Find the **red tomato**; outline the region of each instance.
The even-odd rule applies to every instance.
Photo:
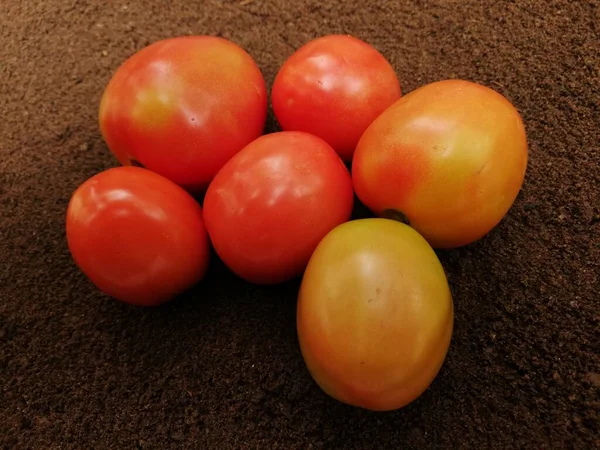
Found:
[[[376,117],[401,96],[401,87],[394,69],[382,54],[370,45],[354,37],[345,35],[331,35],[314,39],[299,49],[284,63],[276,77],[272,89],[272,102],[275,115],[282,129],[304,131],[320,137],[330,144],[346,162],[351,161],[356,144],[364,131]]]
[[[319,241],[334,227],[350,219],[354,199],[350,174],[343,162],[331,147],[321,139],[303,132],[281,132],[262,136],[246,147],[229,161],[216,176],[207,191],[204,201],[204,215],[206,226],[216,252],[227,266],[240,277],[256,284],[271,284],[285,281],[300,275]]]
[[[410,227],[389,219],[370,218],[347,222],[333,229],[317,246],[304,273],[298,298],[297,315],[297,328],[300,347],[309,372],[320,387],[333,398],[353,406],[380,411],[398,409],[412,402],[424,392],[439,372],[449,348],[453,329],[454,313],[452,297],[444,270],[435,253],[423,237]]]
[[[445,80],[426,85],[404,96],[376,119],[364,133],[355,151],[352,166],[353,182],[357,197],[378,216],[402,216],[436,248],[454,248],[471,243],[481,238],[500,222],[512,205],[520,190],[524,179],[528,157],[526,134],[522,120],[517,110],[505,97],[490,88],[465,80]]]
[[[251,56],[233,42],[213,36],[185,36],[158,41],[134,54],[117,70],[107,86],[101,101],[99,116],[100,129],[110,149],[122,165],[137,163],[166,177],[193,192],[202,192],[222,165],[247,144],[262,134],[265,125],[267,109],[267,93],[263,76]]]
[[[158,174],[138,167],[117,167],[102,172],[85,181],[73,194],[67,210],[66,223],[66,234],[69,248],[75,262],[85,275],[104,293],[124,302],[137,305],[155,305],[168,301],[201,280],[207,271],[210,255],[210,243],[204,226],[201,207],[185,190]]]

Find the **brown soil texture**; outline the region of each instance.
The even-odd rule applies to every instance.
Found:
[[[600,2],[556,0],[486,1],[481,0],[339,1],[231,0],[181,1],[4,0],[0,6],[0,251],[0,443],[4,449],[220,449],[237,448],[286,449],[599,448],[600,370],[600,155],[599,140]],[[447,360],[433,384],[418,400],[397,412],[379,413],[348,407],[329,398],[315,385],[305,368],[296,339],[295,306],[298,281],[267,288],[254,286],[237,279],[215,258],[205,281],[174,302],[155,309],[132,308],[101,295],[72,263],[65,240],[64,219],[69,197],[81,181],[115,164],[100,135],[96,119],[100,95],[116,67],[135,51],[156,40],[182,34],[217,34],[239,43],[258,61],[269,87],[279,67],[291,52],[312,38],[329,33],[350,33],[380,48],[396,68],[405,93],[431,81],[463,77],[493,87],[512,101],[523,115],[530,144],[530,161],[523,190],[504,221],[480,242],[457,250],[439,252],[452,288],[456,307],[455,330]],[[267,131],[278,129],[271,113]]]

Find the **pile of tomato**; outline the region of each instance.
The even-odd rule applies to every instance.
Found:
[[[271,107],[282,131],[264,134],[270,97],[261,71],[249,53],[230,40],[209,36],[176,37],[151,44],[127,59],[115,72],[102,95],[98,122],[105,142],[120,164],[87,179],[74,191],[67,210],[66,235],[71,254],[78,267],[102,292],[126,303],[148,306],[168,301],[205,279],[213,250],[231,271],[251,284],[272,284],[301,278],[297,309],[298,341],[307,367],[317,384],[331,396],[350,405],[379,411],[398,409],[419,397],[436,377],[450,346],[454,317],[453,300],[445,272],[434,250],[468,245],[489,233],[504,218],[522,186],[529,154],[523,122],[515,107],[497,91],[470,81],[448,79],[427,84],[404,95],[393,67],[377,49],[353,36],[332,35],[316,38],[298,49],[281,66],[270,89]],[[355,196],[374,213],[372,218],[352,219]]]

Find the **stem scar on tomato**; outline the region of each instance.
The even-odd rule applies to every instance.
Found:
[[[407,216],[402,212],[398,210],[390,208],[383,210],[383,217],[389,219],[398,221],[403,223],[410,226],[410,222]]]

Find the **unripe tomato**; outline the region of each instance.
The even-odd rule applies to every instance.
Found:
[[[365,42],[352,36],[344,35],[328,35],[313,40],[304,45],[288,58],[277,73],[272,89],[272,101],[274,113],[282,129],[304,131],[320,137],[330,144],[346,162],[350,162],[356,145],[361,135],[376,117],[401,96],[401,87],[395,71],[388,61],[376,48]]]
[[[515,201],[524,180],[528,157],[526,134],[522,120],[517,110],[505,97],[490,88],[464,80],[445,80],[426,85],[406,95],[378,117],[365,132],[357,146],[352,165],[352,174],[355,191],[360,200],[378,216],[390,215],[403,217],[436,248],[454,248],[471,243],[483,237],[499,223]]]
[[[69,249],[76,264],[89,279],[104,293],[126,303],[148,306],[166,302],[203,279],[209,265],[210,245],[204,225],[201,207],[189,193],[169,180],[151,171],[136,167],[117,167],[96,174],[80,185],[73,194],[68,205],[66,220],[66,235]]]
[[[267,92],[262,74],[252,57],[236,44],[225,39],[211,36],[183,36],[158,41],[135,53],[117,69],[106,88],[101,101],[99,113],[100,130],[111,151],[122,165],[139,164],[166,177],[194,193],[202,193],[222,165],[247,144],[262,134],[265,125],[267,108]]]
[[[368,218],[348,222],[333,229],[319,244],[311,258],[302,279],[297,308],[297,329],[301,351],[308,369],[315,381],[327,394],[344,403],[362,408],[381,411],[398,409],[413,401],[423,393],[436,377],[445,359],[450,344],[454,321],[453,303],[445,272],[433,249],[413,228],[391,219]]]
[[[286,281],[301,275],[314,249],[322,238],[332,229],[350,218],[354,200],[350,173],[335,151],[321,139],[303,132],[279,132],[262,136],[250,144],[230,160],[216,176],[207,191],[204,201],[204,215],[206,226],[216,252],[227,266],[242,279],[258,284],[272,284]]]

